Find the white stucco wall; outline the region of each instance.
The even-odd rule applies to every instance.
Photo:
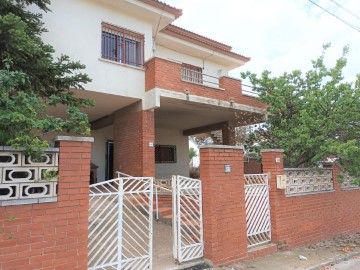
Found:
[[[56,55],[64,54],[69,55],[72,60],[81,62],[86,65],[86,72],[93,81],[85,86],[89,90],[139,98],[143,96],[145,89],[145,70],[116,63],[101,60],[101,21],[110,23],[145,35],[145,60],[152,56],[152,27],[151,23],[132,16],[127,15],[121,8],[115,8],[105,1],[85,0],[54,0],[49,8],[53,11],[44,14],[43,20],[47,29],[49,32],[44,34],[44,41],[54,46],[56,50]]]
[[[188,136],[183,136],[181,130],[168,129],[160,128],[155,128],[155,144],[162,145],[176,145],[177,157],[177,163],[166,163],[162,164],[158,163],[155,164],[155,177],[159,179],[167,179],[171,178],[171,175],[180,175],[188,177],[189,175],[189,147]]]
[[[105,174],[106,142],[110,140],[113,140],[113,127],[112,125],[99,130],[94,130],[92,131],[92,135],[94,138],[94,142],[92,145],[91,158],[91,162],[98,166],[97,173],[97,182],[100,182],[109,179],[105,179]]]
[[[155,56],[166,59],[183,63],[189,64],[203,68],[203,74],[210,75],[210,76],[219,77],[225,75],[227,75],[228,71],[226,67],[213,62],[211,62],[211,55],[209,55],[207,59],[198,58],[181,53],[162,46],[157,44],[156,49]],[[218,81],[216,79],[204,76],[203,79],[207,81],[214,82]],[[209,86],[214,86],[213,84],[209,84]]]

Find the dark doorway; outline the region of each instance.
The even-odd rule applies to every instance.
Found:
[[[105,176],[105,180],[109,180],[114,178],[113,175],[114,175],[113,166],[114,145],[114,142],[112,141],[107,141],[106,146],[106,153]]]

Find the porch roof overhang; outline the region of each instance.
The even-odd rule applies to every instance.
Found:
[[[100,127],[104,126],[105,121],[106,122],[105,126],[113,123],[108,123],[111,116],[113,112],[139,101],[139,99],[110,94],[87,90],[74,89],[75,96],[95,100],[96,104],[94,107],[85,108],[82,111],[88,114],[89,120],[92,124],[92,130],[93,128],[93,123],[95,123],[95,127]],[[55,117],[66,118],[66,106],[62,105],[59,105],[55,107],[48,107],[47,112]]]
[[[155,128],[172,128],[182,130],[187,130],[224,122],[228,122],[233,126],[239,126],[259,123],[264,121],[267,114],[266,110],[250,106],[232,102],[186,94],[162,89],[156,88],[147,92],[143,102],[143,110],[155,109]]]

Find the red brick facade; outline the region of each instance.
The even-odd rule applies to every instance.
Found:
[[[284,191],[276,189],[276,175],[283,174],[282,157],[283,153],[271,151],[262,153],[263,169],[264,173],[270,172],[271,177],[270,202],[271,206],[272,236],[273,242],[282,244],[287,248],[292,248],[318,242],[327,239],[344,234],[348,234],[360,231],[360,190],[341,190],[341,185],[337,181],[336,176],[338,172],[337,168],[334,168],[333,173],[334,191],[332,192],[291,197],[286,197]],[[281,159],[280,163],[275,162],[276,157]]]
[[[254,98],[242,95],[242,87],[241,80],[227,77],[219,77],[219,89],[202,85],[192,83],[181,80],[181,64],[171,61],[159,58],[153,58],[144,64],[147,66],[145,77],[145,90],[148,91],[154,88],[160,88],[183,93],[187,90],[193,95],[227,101],[232,100],[237,103],[261,108],[265,108],[265,105]]]
[[[59,159],[59,169],[58,202],[0,207],[0,269],[8,270],[13,269],[47,269],[51,270],[70,269],[87,269],[88,217],[89,191],[89,182],[91,143],[78,141],[59,141],[60,152]]]
[[[243,150],[224,146],[219,146],[219,148],[204,148],[200,149],[201,174],[203,195],[203,211],[204,233],[204,257],[212,261],[216,265],[233,263],[244,259],[247,255],[246,221],[245,214],[245,198],[243,178]],[[224,171],[225,165],[230,165],[231,170],[230,174]]]
[[[154,111],[145,111],[141,110],[141,103],[137,103],[115,113],[114,122],[114,170],[119,171],[134,176],[144,176],[149,177],[155,175],[155,161],[154,146],[150,146],[149,143],[154,143],[155,139],[154,122]]]

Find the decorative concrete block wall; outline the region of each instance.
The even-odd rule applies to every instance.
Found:
[[[301,181],[305,181],[302,186],[308,186],[311,178],[315,185],[318,180],[319,190],[310,190],[307,192],[300,192],[294,196],[289,196],[285,190],[277,189],[276,182],[276,175],[282,175],[290,171],[283,168],[283,150],[262,150],[263,173],[270,173],[270,197],[271,211],[272,233],[272,241],[286,248],[293,248],[310,244],[335,237],[340,235],[360,232],[360,189],[352,189],[344,190],[344,185],[337,180],[339,169],[334,165],[331,171],[331,177],[327,168],[323,174],[318,169],[316,174],[308,170],[304,170],[298,175],[296,185],[299,186]],[[303,171],[308,172],[306,177]],[[326,186],[321,187],[326,181]]]
[[[57,201],[58,165],[58,148],[47,149],[40,160],[32,160],[31,156],[28,156],[23,153],[21,149],[14,149],[10,147],[0,147],[0,206],[17,205]],[[46,176],[47,172],[49,176],[54,176],[50,178]]]

